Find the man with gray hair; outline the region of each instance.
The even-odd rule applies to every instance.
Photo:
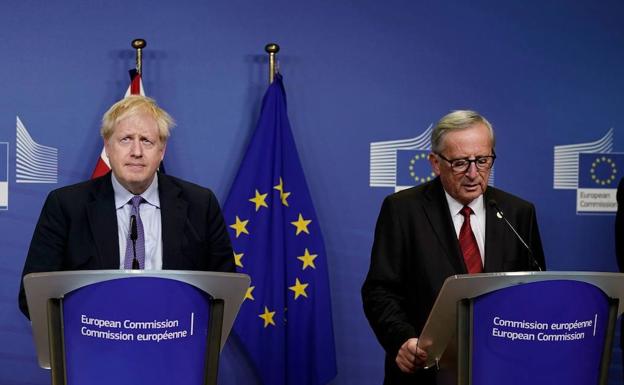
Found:
[[[496,157],[494,149],[495,141],[493,128],[486,119],[474,111],[460,110],[444,116],[436,125],[431,135],[432,151],[429,155],[430,164],[437,177],[432,181],[388,196],[383,202],[376,227],[369,271],[362,288],[364,311],[380,343],[386,352],[384,384],[437,384],[436,369],[422,369],[427,357],[426,348],[418,347],[418,338],[445,279],[453,275],[472,273],[533,270],[537,268],[535,264],[545,268],[544,256],[534,206],[528,202],[488,185],[489,176]],[[511,231],[496,215],[498,208],[502,211],[531,249],[527,250]]]
[[[111,172],[99,178],[54,190],[48,196],[35,229],[21,277],[29,273],[69,270],[118,269],[189,270],[233,272],[235,268],[230,240],[217,199],[209,189],[158,172],[174,120],[150,98],[133,94],[116,103],[103,115],[101,132],[105,150],[110,162]],[[23,313],[29,315],[22,282],[19,295],[19,306]],[[130,226],[137,236],[130,239]],[[130,244],[136,242],[135,251]]]

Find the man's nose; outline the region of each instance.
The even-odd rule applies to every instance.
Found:
[[[466,171],[466,175],[471,178],[475,178],[478,174],[478,171],[475,162],[470,162],[468,169]]]
[[[143,156],[142,155],[142,151],[143,151],[141,143],[142,142],[138,139],[136,139],[132,141],[131,150],[131,155],[137,157]]]

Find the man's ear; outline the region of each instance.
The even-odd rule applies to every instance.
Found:
[[[165,142],[162,147],[161,157],[160,161],[162,162],[164,159],[165,154],[166,150],[167,143]]]
[[[439,159],[435,154],[431,153],[428,155],[428,159],[431,165],[432,169],[436,176],[439,176],[440,174],[440,163]]]
[[[108,152],[109,143],[110,139],[103,139],[104,151],[105,154],[108,159]]]

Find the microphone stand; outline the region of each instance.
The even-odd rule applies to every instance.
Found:
[[[493,198],[488,201],[489,206],[495,209],[497,217],[504,220],[507,225],[512,231],[528,252],[529,257],[529,261],[533,268],[537,268],[538,271],[543,271],[539,264],[533,255],[531,248],[527,244],[514,227],[507,219],[503,214],[502,210],[498,207],[497,203]]]

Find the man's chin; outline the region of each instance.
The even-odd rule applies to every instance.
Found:
[[[151,179],[144,176],[130,175],[126,175],[126,177],[119,180],[120,184],[129,191],[135,194],[141,194],[148,187],[151,182]]]
[[[475,189],[463,189],[462,193],[460,197],[462,199],[458,199],[458,201],[463,202],[461,203],[467,204],[471,202],[475,199],[482,195],[482,190],[479,186]]]

